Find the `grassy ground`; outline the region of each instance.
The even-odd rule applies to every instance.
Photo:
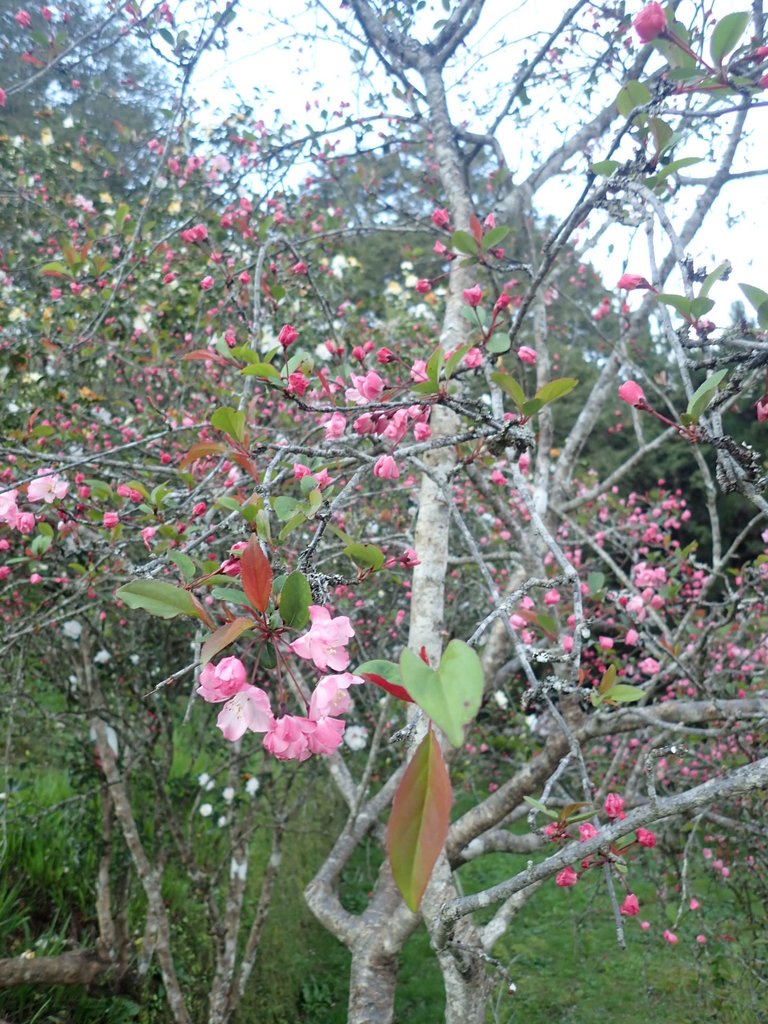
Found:
[[[675,929],[680,941],[671,947],[660,936],[672,923],[656,894],[661,886],[674,893],[674,863],[644,852],[631,869],[632,887],[641,901],[641,918],[626,921],[627,949],[619,949],[601,874],[594,872],[569,891],[545,884],[524,908],[494,952],[518,988],[512,997],[500,981],[487,1020],[496,1024],[622,1024],[642,1019],[647,1024],[768,1024],[768,993],[747,970],[748,953],[765,958],[768,947],[765,907],[739,901],[737,887],[704,875],[690,879],[702,909],[684,912]],[[24,792],[30,826],[10,829],[5,865],[0,871],[0,949],[11,953],[27,947],[41,954],[61,950],[69,937],[86,936],[93,925],[92,878],[98,855],[96,806],[76,799],[50,817],[34,815],[42,808],[75,796],[65,775],[38,770]],[[335,822],[315,820],[319,801],[309,805],[292,827],[283,871],[248,994],[237,1024],[346,1024],[349,954],[310,917],[300,892],[325,852]],[[79,989],[35,990],[23,988],[0,993],[0,1013],[18,1024],[70,1021],[79,1024],[166,1024],[166,1011],[158,979],[151,976],[145,989],[119,997],[89,995]],[[442,985],[423,929],[412,936],[401,957],[396,1013],[397,1024],[436,1024],[443,1019]],[[165,887],[178,944],[178,972],[202,1015],[211,953],[201,915],[181,873]],[[350,910],[361,909],[377,874],[378,858],[372,851],[361,851],[344,876],[344,901]],[[520,858],[498,855],[464,866],[460,877],[466,893],[493,883],[524,864]],[[254,866],[263,863],[268,836],[254,850]],[[648,870],[661,862],[668,870],[652,880]],[[640,930],[640,919],[651,922],[648,932]],[[696,943],[697,934],[707,935],[707,945]],[[138,895],[134,909],[138,919],[142,906]]]

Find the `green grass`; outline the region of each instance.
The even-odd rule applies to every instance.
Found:
[[[641,1019],[649,1024],[768,1024],[768,994],[749,974],[743,959],[768,953],[766,911],[761,902],[708,874],[689,879],[702,909],[682,914],[676,947],[663,942],[661,934],[671,923],[658,890],[674,893],[677,863],[658,849],[630,862],[629,880],[641,903],[641,918],[625,920],[627,949],[619,949],[601,872],[589,872],[574,889],[560,890],[551,880],[537,891],[493,951],[518,988],[510,997],[501,974],[487,1020],[493,1024],[626,1024]],[[0,946],[8,952],[55,952],[73,938],[87,946],[96,933],[93,911],[93,881],[99,850],[97,800],[72,801],[48,815],[39,812],[73,796],[73,786],[63,772],[39,771],[18,774],[6,862],[0,869]],[[234,1024],[346,1024],[350,953],[316,922],[303,903],[302,890],[322,860],[343,817],[328,782],[320,774],[311,780],[312,794],[289,824],[280,878],[249,989]],[[71,988],[37,990],[26,987],[0,993],[0,1013],[15,1024],[51,1024],[62,1020],[88,1024],[168,1024],[168,1015],[156,970],[142,987],[116,998],[111,993]],[[172,921],[177,969],[196,1021],[205,1020],[207,991],[213,963],[205,916],[183,868],[170,859],[163,888]],[[423,927],[410,938],[400,958],[395,1017],[397,1024],[435,1024],[444,1018],[442,981]],[[361,911],[376,880],[381,854],[372,847],[359,850],[344,874],[342,898],[349,911]],[[524,866],[524,858],[500,854],[464,865],[459,876],[465,893],[493,884]],[[203,759],[180,753],[174,766],[180,801],[196,790],[196,772],[213,767]],[[266,818],[253,843],[249,897],[252,906],[257,897],[270,840]],[[217,857],[220,838],[216,829],[201,820],[198,838],[202,859]],[[135,936],[141,934],[144,908],[139,886],[135,886],[129,912]],[[694,941],[699,931],[709,936],[705,947]],[[640,931],[640,919],[652,922],[648,933]]]

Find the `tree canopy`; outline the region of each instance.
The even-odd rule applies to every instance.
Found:
[[[422,929],[443,983],[447,1024],[501,1019],[497,997],[520,984],[508,946],[528,901],[588,888],[622,948],[649,934],[680,953],[721,940],[682,919],[695,880],[708,873],[753,895],[764,893],[765,849],[744,843],[764,826],[768,538],[765,457],[768,294],[740,253],[699,241],[724,200],[761,173],[748,147],[768,82],[763,6],[561,3],[555,13],[522,4],[519,24],[482,0],[421,4],[352,0],[335,11],[312,1],[300,18],[265,25],[300,61],[326,45],[356,69],[349,96],[306,96],[306,118],[271,117],[268,74],[253,60],[253,94],[225,103],[196,86],[203,60],[254,30],[234,4],[0,10],[4,59],[0,81],[0,369],[3,441],[0,528],[6,742],[0,882],[13,913],[0,982],[20,1020],[53,984],[122,992],[147,1019],[222,1024],[252,1015],[259,987],[277,984],[260,958],[287,887],[302,888],[309,911],[347,950],[349,1024],[393,1021],[399,957]],[[18,884],[13,873],[35,846],[23,823],[69,814],[89,883],[76,893],[68,940],[29,871]],[[298,1003],[275,994],[269,1020],[298,1019]],[[61,800],[45,800],[37,782],[47,771]],[[745,970],[765,973],[759,959],[744,951]],[[36,930],[48,955],[27,955]],[[746,305],[731,316],[735,282]],[[759,930],[765,909],[740,923]],[[306,833],[322,837],[304,858]]]

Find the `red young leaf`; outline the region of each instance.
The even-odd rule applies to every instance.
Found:
[[[263,552],[259,541],[256,535],[252,535],[241,557],[241,579],[244,591],[249,600],[256,609],[262,613],[266,611],[271,593],[273,580],[271,567],[268,560]]]
[[[199,459],[215,455],[221,454],[228,450],[225,444],[218,442],[200,442],[192,445],[180,462],[180,467],[183,468],[187,465]]]
[[[408,693],[403,687],[389,681],[380,675],[368,672],[361,672],[361,677],[371,682],[380,687],[393,696],[404,701],[413,703],[413,700]]]
[[[472,214],[469,221],[472,233],[478,245],[482,245],[482,226],[476,215]]]
[[[395,795],[387,829],[387,848],[393,877],[408,907],[415,912],[418,908],[438,857],[443,849],[450,822],[452,795],[451,784],[439,744],[431,728],[420,744],[408,766]]]
[[[181,361],[189,361],[196,360],[215,363],[222,366],[231,366],[235,362],[207,349],[204,350],[196,350],[188,352],[181,357]]]
[[[260,477],[257,468],[251,459],[243,453],[233,452],[232,455],[232,460],[246,472],[258,483],[260,482]]]
[[[201,652],[201,661],[204,666],[218,653],[238,638],[241,634],[254,625],[253,619],[238,617],[218,628],[203,644]]]
[[[425,645],[422,645],[419,652],[419,656],[424,663],[429,667],[429,660]]]

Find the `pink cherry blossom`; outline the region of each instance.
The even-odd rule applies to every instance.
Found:
[[[415,383],[420,383],[428,380],[428,375],[426,371],[426,361],[418,359],[414,361],[414,362],[410,371],[410,378]]]
[[[102,524],[105,528],[110,529],[118,525],[120,519],[118,514],[113,511],[108,511],[103,514]]]
[[[579,825],[580,842],[585,842],[593,838],[598,834],[598,830],[592,823],[584,822]]]
[[[617,794],[613,793],[609,793],[606,797],[604,805],[604,809],[607,816],[611,819],[623,820],[626,816],[624,809],[624,800]]]
[[[180,236],[184,242],[191,243],[206,241],[208,238],[208,231],[204,224],[201,223],[181,231]]]
[[[447,229],[450,227],[450,216],[447,209],[435,209],[431,216],[432,223],[437,227]]]
[[[274,726],[274,720],[267,693],[256,687],[248,685],[233,696],[223,707],[217,718],[217,725],[226,739],[234,742],[242,737],[246,731],[257,732],[266,732]]]
[[[649,4],[633,19],[633,25],[641,42],[647,43],[655,39],[665,30],[667,22],[665,13],[658,1]]]
[[[28,485],[27,492],[27,497],[30,502],[43,501],[50,504],[56,500],[65,498],[68,488],[68,483],[60,478],[60,476],[51,469],[41,469],[38,474],[37,478]]]
[[[675,945],[678,941],[678,937],[670,930],[668,929],[663,932],[663,939],[671,945]]]
[[[18,495],[18,489],[13,489],[0,495],[0,522],[5,522],[11,529],[16,527],[19,511],[16,504],[16,499]]]
[[[537,360],[537,354],[534,350],[527,346],[521,346],[516,353],[521,362],[531,365],[535,364]]]
[[[25,10],[21,9],[13,16],[20,28],[30,28],[32,23],[29,13]]]
[[[482,352],[477,348],[472,348],[463,356],[463,362],[465,366],[471,369],[479,367],[482,363]]]
[[[431,281],[428,279],[419,279],[416,283],[415,288],[416,292],[420,294],[426,294],[430,292],[432,287]]]
[[[650,676],[659,672],[661,667],[660,663],[655,659],[651,657],[647,657],[641,661],[638,665],[639,670],[645,674]]]
[[[263,747],[279,760],[306,760],[311,754],[308,741],[308,733],[314,732],[315,724],[307,719],[289,715],[284,715],[273,723],[272,727],[264,737]]]
[[[377,401],[380,397],[385,386],[385,382],[376,371],[371,370],[365,376],[352,374],[351,377],[354,387],[346,390],[345,395],[348,401],[358,405],[364,405],[372,401]]]
[[[325,436],[326,440],[332,440],[340,438],[344,433],[346,426],[346,419],[342,413],[338,412],[334,412],[324,426]]]
[[[571,887],[576,885],[578,881],[578,874],[570,865],[557,874],[555,881],[559,887]]]
[[[768,421],[768,395],[764,395],[761,399],[759,399],[755,406],[756,410],[756,414],[758,422],[764,422]]]
[[[707,939],[705,935],[703,934],[698,934],[696,937],[696,942],[701,945],[703,945],[707,943]]]
[[[404,553],[400,556],[399,561],[403,568],[413,568],[421,563],[416,552],[413,548],[407,548]]]
[[[374,475],[379,478],[395,480],[399,478],[400,474],[400,470],[394,458],[389,455],[379,457],[374,466]]]
[[[647,404],[646,398],[642,388],[635,381],[627,381],[619,387],[618,393],[621,400],[636,408],[644,408]]]
[[[4,108],[6,104],[6,94],[4,90],[0,87],[0,108]]]
[[[700,907],[699,901],[695,898],[690,898],[689,909],[692,911],[698,910]]]
[[[323,469],[313,474],[313,476],[318,486],[321,490],[329,486],[333,482],[333,478],[331,478],[328,469],[323,467]]]
[[[23,512],[18,515],[16,523],[16,527],[22,535],[28,535],[32,533],[35,527],[36,520],[34,514],[30,512]]]
[[[309,386],[309,381],[301,371],[297,371],[290,374],[288,378],[288,384],[290,392],[297,395],[299,398],[303,397]]]
[[[307,742],[311,753],[326,756],[332,754],[342,744],[346,723],[340,719],[327,716],[311,723],[314,727],[312,731],[307,733]]]
[[[349,664],[349,655],[345,648],[350,638],[354,636],[354,631],[347,616],[332,618],[327,608],[311,604],[309,611],[312,624],[309,632],[289,645],[289,649],[300,657],[313,662],[317,668],[323,671],[330,668],[337,672],[343,672]]]
[[[240,659],[231,656],[223,659],[216,665],[209,663],[204,667],[200,675],[198,688],[196,692],[207,702],[216,703],[227,700],[247,688],[247,674],[245,666]]]
[[[310,699],[309,718],[315,722],[327,716],[337,716],[345,713],[351,709],[353,705],[352,699],[348,692],[350,685],[359,685],[364,682],[363,678],[348,672],[325,676],[320,679]]]
[[[471,307],[476,308],[482,301],[483,297],[483,293],[479,284],[476,284],[471,287],[463,291],[463,297],[465,302]]]
[[[209,290],[213,288],[215,284],[215,279],[210,275],[206,275],[200,282],[200,286],[201,290],[205,291]]]
[[[290,324],[286,324],[281,327],[278,336],[278,341],[283,348],[286,349],[298,339],[298,332]]]
[[[617,283],[617,288],[625,290],[648,289],[652,287],[646,279],[640,275],[632,274],[624,274]]]
[[[637,842],[641,845],[647,848],[653,848],[656,844],[656,836],[652,831],[642,828],[637,828]]]
[[[621,914],[627,916],[635,916],[639,914],[639,903],[637,897],[630,892],[625,898],[619,909]]]

